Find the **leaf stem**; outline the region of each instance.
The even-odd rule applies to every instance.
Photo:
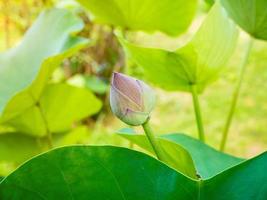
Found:
[[[220,146],[220,150],[223,151],[224,151],[228,135],[229,131],[232,121],[236,108],[237,104],[240,94],[240,92],[242,85],[249,58],[253,44],[253,39],[250,35],[249,38],[249,40],[247,44],[243,59],[242,60],[241,65],[241,69],[240,74],[238,78],[237,84],[233,93],[230,108],[225,125],[223,132],[222,138]]]
[[[45,116],[44,112],[38,100],[36,103],[36,107],[37,107],[39,111],[45,126],[46,132],[47,143],[49,147],[49,148],[53,148],[53,143],[52,134],[50,130],[49,129],[48,123]]]
[[[191,91],[194,108],[196,121],[197,122],[197,126],[198,130],[199,138],[202,142],[205,142],[205,137],[203,123],[202,119],[200,106],[198,96],[196,84],[192,84],[191,87]]]
[[[163,161],[164,155],[163,151],[160,145],[155,137],[151,128],[149,124],[149,119],[143,124],[142,125],[142,126],[149,141],[156,155],[159,160]]]

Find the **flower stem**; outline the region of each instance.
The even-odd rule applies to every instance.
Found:
[[[196,122],[197,122],[197,126],[198,130],[199,138],[202,142],[205,142],[205,137],[203,123],[202,119],[200,106],[198,97],[196,85],[194,84],[192,84],[191,87],[191,91],[193,102],[195,114]]]
[[[244,77],[246,69],[246,68],[253,44],[253,39],[250,35],[249,37],[250,37],[248,42],[247,45],[244,56],[241,63],[241,69],[240,74],[238,79],[237,84],[232,96],[232,99],[229,113],[228,114],[225,126],[223,132],[223,134],[220,146],[220,150],[223,151],[224,151],[228,135],[229,131],[237,104],[238,99],[240,94],[240,91]]]
[[[142,125],[146,135],[156,155],[159,160],[163,161],[164,155],[163,151],[160,145],[155,137],[151,128],[149,124],[149,119]]]

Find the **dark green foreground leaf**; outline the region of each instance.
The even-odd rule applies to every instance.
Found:
[[[66,200],[71,199],[116,200],[142,200],[207,200],[266,200],[267,190],[267,176],[266,172],[267,158],[266,153],[245,162],[218,175],[211,179],[201,182],[192,180],[153,158],[142,153],[123,148],[107,146],[100,147],[94,146],[74,146],[72,147],[66,147],[54,150],[34,158],[19,168],[0,183],[0,196],[1,200],[12,199],[50,199],[62,199]]]
[[[204,182],[203,190],[201,192],[201,197],[207,197],[202,199],[227,200],[266,200],[267,194],[267,175],[266,171],[267,163],[267,152],[232,168],[228,170],[223,173],[216,176],[215,177]]]
[[[173,155],[173,158],[177,164],[175,165],[183,165],[188,167],[192,164],[187,161],[191,159],[192,159],[198,173],[202,179],[207,179],[212,177],[231,167],[232,167],[240,163],[245,160],[239,158],[228,155],[218,151],[210,147],[198,140],[192,138],[183,134],[168,134],[166,135],[162,135],[158,138],[163,148],[167,150]],[[145,135],[136,134],[130,129],[125,129],[118,132],[121,136],[129,140],[143,148],[151,152],[153,152],[151,147]],[[180,150],[181,148],[186,150],[186,153],[182,154]],[[186,156],[187,160],[182,157]],[[188,155],[192,158],[188,158],[187,154]],[[178,169],[178,171],[185,172]]]
[[[0,197],[2,200],[9,199],[65,199],[63,200],[71,199],[118,200],[122,199],[135,200],[144,199],[148,200],[161,199],[193,199],[196,192],[196,183],[154,159],[144,154],[126,149],[114,147],[93,147],[77,146],[63,148],[52,151],[33,159],[25,164],[3,181],[0,187]]]

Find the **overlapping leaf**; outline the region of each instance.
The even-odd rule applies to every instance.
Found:
[[[166,134],[158,137],[158,139],[164,149],[168,150],[168,152],[173,155],[173,158],[178,165],[183,165],[188,167],[192,164],[186,160],[182,157],[188,155],[192,159],[197,172],[199,176],[203,179],[207,179],[212,177],[231,167],[232,167],[240,163],[245,160],[239,158],[228,155],[218,151],[210,147],[198,140],[192,138],[183,134]],[[118,132],[121,136],[127,139],[141,147],[153,153],[152,148],[145,135],[136,134],[133,130],[129,129],[124,129]],[[180,148],[184,149],[186,150],[186,154],[181,155]],[[178,168],[174,167],[179,171],[185,173]],[[171,162],[169,163],[166,164],[171,164]],[[166,142],[169,141],[169,143]]]
[[[170,140],[168,140],[161,138],[163,139],[159,139],[159,142],[162,147],[164,154],[164,162],[175,169],[192,178],[193,179],[197,179],[197,171],[194,165],[193,159],[192,158],[188,151],[180,145],[175,144],[175,143]],[[132,142],[134,144],[136,144],[154,155],[154,151],[147,138],[145,135],[138,135],[131,129],[123,129],[119,131],[118,130],[118,134]]]
[[[216,3],[210,12],[202,25],[192,40],[184,47],[174,52],[160,49],[147,48],[136,45],[125,40],[122,36],[118,34],[121,41],[131,59],[143,68],[145,77],[156,85],[168,90],[175,90],[190,91],[192,84],[197,85],[198,91],[202,91],[208,84],[217,79],[222,69],[230,57],[235,47],[237,39],[237,30],[233,22],[228,18],[227,14],[220,4]]]
[[[43,95],[41,97],[40,102],[40,106],[43,108],[45,117],[47,121],[49,129],[53,132],[61,132],[66,131],[71,128],[72,123],[93,114],[97,113],[101,108],[102,104],[100,100],[96,98],[94,94],[89,90],[85,88],[79,88],[71,86],[67,84],[52,84],[47,87],[44,91]]]
[[[267,1],[265,0],[222,0],[221,2],[229,14],[238,25],[247,32],[254,37],[260,39],[267,40]]]
[[[57,66],[61,63],[63,59],[73,54],[83,47],[88,44],[88,40],[73,36],[74,33],[82,29],[83,25],[81,20],[68,11],[59,9],[51,9],[43,12],[26,34],[20,44],[4,53],[0,54],[0,107],[1,122],[7,121],[24,112],[35,104],[38,100],[51,74]]]
[[[66,147],[54,150],[32,159],[19,168],[0,183],[0,196],[2,200],[11,199],[87,199],[91,197],[95,200],[101,200],[105,199],[116,200],[121,199],[134,200],[139,199],[154,200],[158,199],[165,200],[202,200],[206,199],[215,200],[227,200],[231,199],[240,200],[265,200],[267,193],[267,174],[265,173],[267,161],[267,155],[266,153],[247,161],[224,172],[208,180],[193,180],[170,168],[164,164],[149,156],[142,153],[123,148],[108,146],[97,147],[97,146],[75,146],[71,147]]]
[[[30,107],[25,111],[13,118],[4,123],[16,128],[20,132],[32,135],[41,137],[46,135],[47,129],[53,133],[60,132],[64,132],[69,130],[74,122],[82,119],[88,116],[96,113],[100,110],[101,106],[101,101],[96,98],[88,89],[71,86],[67,84],[51,84],[46,87],[43,92],[39,100],[39,105],[34,105]],[[42,112],[41,110],[37,107],[41,107]]]
[[[222,172],[229,168],[239,164],[245,160],[243,159],[220,152],[196,139],[195,139],[183,134],[167,134],[165,135],[161,135],[160,138],[163,138],[171,141],[178,145],[179,145],[186,149],[192,157],[192,158],[200,176],[204,179],[207,179],[212,177]]]
[[[194,16],[196,10],[197,4],[197,0],[162,0],[160,1],[148,0],[82,0],[76,0],[80,3],[92,13],[96,19],[96,21],[107,24],[122,28],[125,30],[141,30],[151,32],[156,31],[160,31],[168,34],[173,36],[178,35],[186,30],[190,24]]]
[[[16,47],[0,55],[0,91],[1,95],[0,99],[0,122],[13,127],[19,132],[41,137],[45,135],[48,129],[52,132],[63,132],[69,130],[73,122],[81,119],[91,114],[98,112],[101,106],[101,102],[88,90],[74,87],[62,84],[46,86],[47,83],[54,69],[59,66],[63,59],[73,54],[83,47],[88,44],[87,40],[72,35],[84,26],[81,20],[68,11],[60,9],[52,9],[43,12],[38,18],[34,24],[26,34],[21,43]],[[38,108],[41,107],[42,111]]]

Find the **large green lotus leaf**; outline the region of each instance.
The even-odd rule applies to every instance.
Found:
[[[0,196],[2,200],[11,199],[86,199],[102,200],[104,199],[115,200],[123,199],[132,200],[142,199],[149,200],[155,200],[159,199],[164,200],[219,200],[266,200],[267,189],[266,185],[267,177],[266,171],[267,157],[266,153],[245,162],[222,173],[211,179],[198,181],[189,178],[151,157],[142,153],[127,149],[118,147],[106,146],[99,147],[95,146],[72,146],[54,150],[34,158],[23,165],[10,175],[2,180],[0,184]]]
[[[40,96],[51,74],[54,70],[65,58],[70,56],[89,43],[84,39],[76,37],[72,34],[82,29],[83,25],[82,21],[74,15],[68,11],[59,9],[52,9],[45,11],[41,14],[33,25],[27,32],[19,45],[5,52],[0,54],[0,107],[1,122],[8,120],[25,111],[34,105]]]
[[[4,123],[8,125],[17,128],[15,129],[23,133],[37,136],[41,137],[46,135],[47,129],[52,133],[63,132],[68,131],[71,127],[73,123],[93,114],[97,113],[100,109],[102,105],[101,101],[96,98],[92,92],[85,88],[81,88],[72,86],[67,84],[51,84],[46,87],[43,92],[39,100],[39,105],[33,105],[24,112],[20,112],[22,113]],[[42,112],[40,112],[39,106],[41,107]]]
[[[161,0],[157,1],[151,0],[85,0],[76,0],[80,3],[92,13],[96,19],[96,21],[107,24],[112,25],[123,28],[125,30],[141,30],[151,32],[156,31],[160,31],[173,36],[177,36],[186,30],[190,24],[195,14],[197,6],[197,0]]]
[[[168,150],[168,152],[172,154],[176,162],[181,165],[184,163],[186,168],[192,164],[190,163],[186,163],[181,154],[179,150],[181,148],[186,150],[186,156],[189,154],[194,163],[194,165],[199,176],[203,179],[207,179],[212,177],[231,167],[236,165],[240,163],[245,160],[239,158],[228,155],[218,151],[210,147],[198,140],[192,138],[188,136],[181,134],[168,134],[166,135],[162,135],[158,137],[158,139],[164,149]],[[136,134],[130,129],[122,129],[118,134],[131,141],[141,147],[151,152],[153,152],[149,143],[145,135]],[[164,141],[168,140],[173,145],[170,145]]]
[[[229,200],[265,200],[267,196],[267,175],[266,171],[267,161],[267,154],[266,152],[258,156],[242,163],[232,168],[227,170],[211,179],[207,180],[202,183],[202,188],[200,195],[202,198],[199,199]]]
[[[169,140],[163,139],[159,139],[159,142],[162,147],[164,154],[164,162],[178,171],[179,171],[188,176],[194,179],[197,179],[197,171],[194,166],[194,164],[192,158],[186,149],[181,146],[176,144]],[[119,135],[129,140],[135,144],[139,145],[141,147],[151,153],[154,154],[154,153],[153,149],[145,135],[138,135],[132,130],[134,129],[127,128],[119,131],[118,132]]]
[[[238,25],[247,32],[254,37],[260,39],[267,40],[267,1],[265,0],[222,0],[221,2],[228,12],[229,14]]]
[[[144,199],[148,200],[161,199],[192,199],[197,191],[196,182],[186,177],[154,159],[144,154],[127,149],[115,147],[101,147],[78,146],[74,147],[67,147],[55,150],[42,155],[35,158],[25,164],[5,179],[0,185],[0,196],[2,200],[9,199],[48,199],[86,199],[91,198],[95,200],[105,200],[103,199],[115,200],[126,199],[131,200]]]
[[[132,60],[143,68],[145,77],[156,85],[168,90],[174,90],[191,91],[191,85],[194,84],[197,86],[199,91],[201,91],[210,83],[217,79],[222,69],[230,57],[235,48],[238,34],[236,27],[232,21],[228,18],[227,14],[220,4],[216,2],[198,31],[191,41],[185,46],[173,52],[161,49],[147,48],[134,44],[124,39],[121,34],[117,34],[128,55]]]

